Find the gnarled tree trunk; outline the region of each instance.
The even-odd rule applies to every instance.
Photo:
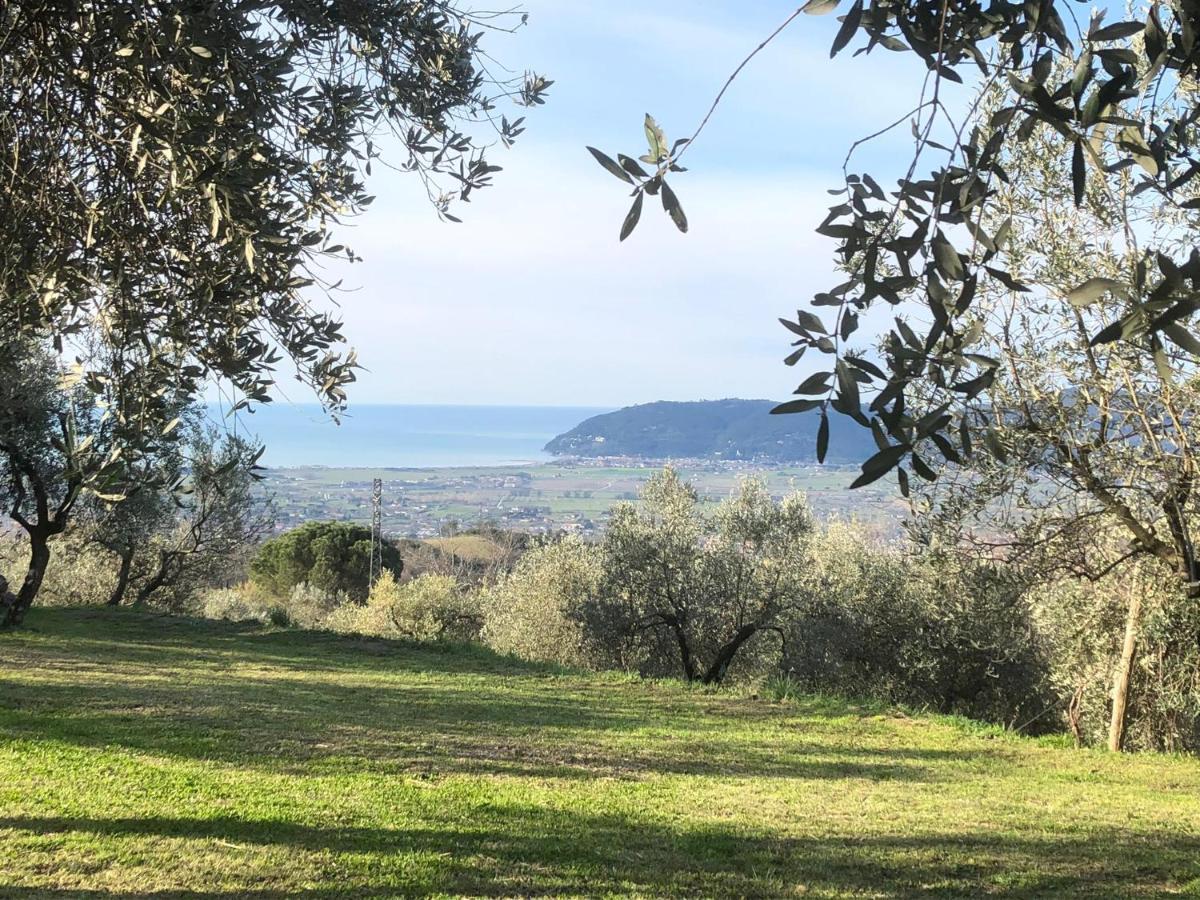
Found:
[[[727,643],[721,647],[702,679],[704,684],[718,684],[722,682],[734,658],[741,647],[758,632],[759,628],[758,623],[751,623],[741,627]]]
[[[685,676],[689,682],[696,680],[697,672],[695,661],[685,630],[677,617],[673,616],[666,620],[676,639]]]
[[[49,532],[43,528],[34,528],[27,531],[30,541],[30,559],[24,580],[18,592],[11,600],[5,599],[3,612],[0,618],[0,628],[14,627],[21,624],[40,588],[50,561]]]
[[[108,606],[119,606],[123,601],[128,588],[134,552],[134,545],[130,544],[123,548],[120,557],[120,565],[118,571],[117,582],[111,595],[107,602]]]
[[[159,567],[141,588],[136,599],[136,605],[140,606],[146,602],[152,594],[166,583],[169,577],[171,564],[174,557],[165,551],[160,551]]]

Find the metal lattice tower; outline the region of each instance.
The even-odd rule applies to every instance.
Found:
[[[372,497],[371,548],[369,575],[369,585],[373,588],[382,571],[382,480],[378,478],[373,480]]]

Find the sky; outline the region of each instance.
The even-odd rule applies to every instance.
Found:
[[[378,199],[342,236],[364,260],[338,273],[351,290],[338,298],[347,335],[366,369],[350,393],[352,403],[508,404],[618,406],[657,400],[788,397],[806,372],[781,364],[789,349],[788,334],[777,321],[838,280],[831,267],[833,243],[812,233],[830,206],[849,144],[885,125],[916,104],[923,68],[911,55],[828,56],[837,18],[802,16],[742,72],[672,183],[691,221],[690,233],[680,235],[657,206],[648,206],[635,235],[622,244],[616,238],[629,201],[627,187],[600,168],[584,149],[589,143],[609,153],[644,154],[643,114],[653,113],[671,140],[690,134],[736,65],[796,8],[787,2],[527,0],[528,25],[514,35],[490,35],[485,45],[492,56],[516,72],[532,69],[554,80],[546,105],[527,111],[527,130],[511,150],[496,148],[490,161],[503,167],[494,184],[455,209],[463,224],[440,223],[415,178],[378,167],[369,187]],[[877,175],[907,164],[908,130],[869,147],[862,164]],[[311,401],[299,385],[284,383],[284,400]]]

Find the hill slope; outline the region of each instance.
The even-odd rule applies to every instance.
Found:
[[[753,459],[775,462],[814,462],[819,415],[815,413],[775,416],[769,414],[775,401],[728,399],[713,401],[675,402],[662,401],[628,407],[590,418],[546,444],[545,450],[556,455],[585,456],[634,456],[650,458],[694,458]],[[827,463],[860,463],[876,451],[870,432],[837,414],[831,418],[831,438]]]
[[[331,898],[427,895],[842,896],[1129,896],[1200,890],[1200,762],[1168,757],[1121,758],[1060,748],[948,722],[814,700],[779,704],[672,684],[562,673],[464,650],[176,619],[122,611],[35,609],[27,630],[0,635],[0,896],[7,898]]]

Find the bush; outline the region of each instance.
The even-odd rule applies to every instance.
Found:
[[[325,628],[328,619],[343,605],[357,606],[344,595],[332,595],[305,583],[295,586],[286,598],[276,598],[249,581],[233,587],[214,588],[199,593],[189,607],[190,612],[205,618],[233,621],[255,621],[279,627],[293,627],[309,629]]]
[[[1200,609],[1183,599],[1172,578],[1158,574],[1152,563],[1144,566],[1125,565],[1100,582],[1063,578],[1037,586],[1030,595],[1039,631],[1053,648],[1053,679],[1065,707],[1070,703],[1076,736],[1085,744],[1103,746],[1107,743],[1114,679],[1120,658],[1131,591],[1139,592],[1142,607],[1127,707],[1124,748],[1134,750],[1200,751]]]
[[[850,525],[832,525],[815,541],[812,601],[794,614],[789,623],[782,668],[796,683],[809,690],[878,699],[1042,731],[1056,727],[1056,696],[1050,683],[1047,648],[1035,632],[1023,582],[1003,567],[963,563],[933,554],[915,558],[871,545]]]
[[[344,522],[310,522],[265,542],[259,549],[250,566],[251,580],[259,587],[278,597],[285,597],[299,584],[306,583],[331,595],[343,593],[360,603],[366,599],[369,588],[371,533],[366,527]],[[393,542],[385,540],[382,547],[383,568],[398,576],[404,567]]]
[[[386,637],[400,637],[421,640],[473,640],[478,638],[482,618],[471,596],[463,592],[454,577],[440,575],[423,575],[404,583],[397,582],[391,572],[385,571],[371,591],[365,605],[350,603],[341,605],[325,620],[328,627],[336,631]]]
[[[1142,644],[1135,666],[1126,729],[1126,746],[1135,749],[1152,749],[1176,752],[1200,752],[1200,609],[1195,602],[1182,602],[1178,593],[1167,598],[1165,588],[1173,582],[1158,581],[1150,594],[1150,609],[1146,612],[1140,637]]]
[[[270,623],[273,601],[247,584],[234,587],[209,589],[197,595],[193,602],[191,612],[204,618],[237,622],[251,621]]]
[[[598,548],[572,536],[538,547],[524,554],[511,573],[501,577],[497,584],[482,595],[481,603],[484,619],[482,638],[495,651],[528,659],[582,667],[594,666],[598,660],[586,645],[580,614],[583,604],[595,594],[602,575],[601,555]]]
[[[285,600],[276,602],[275,606],[283,610],[286,614],[290,624],[300,628],[313,629],[322,628],[327,620],[337,609],[347,605],[355,606],[354,602],[344,593],[331,593],[307,582],[303,582],[294,586]]]

